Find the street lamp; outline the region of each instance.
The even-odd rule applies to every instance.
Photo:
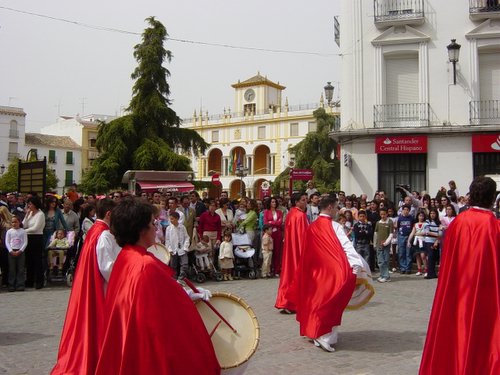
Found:
[[[248,168],[241,166],[243,165],[238,165],[235,172],[236,176],[240,177],[240,197],[243,198],[244,196],[243,178],[247,176],[248,174]]]
[[[449,60],[453,65],[453,84],[456,85],[456,64],[459,60],[459,54],[461,46],[460,44],[456,43],[456,39],[451,39],[451,42],[447,47],[448,52]]]
[[[6,168],[4,164],[3,164],[1,165],[0,166],[0,175],[3,175],[5,171]]]
[[[331,82],[327,82],[327,84],[324,88],[326,100],[327,100],[328,106],[331,106],[332,98],[333,100],[334,87],[335,86],[331,85]]]

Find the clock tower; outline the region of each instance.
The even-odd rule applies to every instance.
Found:
[[[245,114],[261,114],[270,109],[275,111],[281,106],[282,92],[286,87],[274,82],[259,74],[242,82],[239,81],[231,86],[235,89],[235,101],[234,112]]]

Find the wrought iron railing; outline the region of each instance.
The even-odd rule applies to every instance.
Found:
[[[396,104],[374,105],[374,125],[376,128],[397,127],[420,127],[429,126],[430,111],[430,107],[428,103],[406,103],[404,104]]]
[[[491,12],[500,12],[500,1],[498,0],[469,0],[469,12],[474,14],[478,13]]]
[[[384,22],[389,21],[422,18],[424,17],[424,0],[374,0],[374,16],[375,22]]]
[[[469,116],[471,124],[486,124],[492,122],[497,124],[500,120],[500,100],[484,100],[480,101],[471,101],[469,104]]]

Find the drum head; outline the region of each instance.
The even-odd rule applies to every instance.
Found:
[[[237,257],[242,258],[251,258],[255,253],[255,249],[254,249],[249,246],[238,246],[240,247],[236,247],[234,251]]]
[[[220,319],[204,302],[197,301],[196,306],[203,320],[208,333],[213,333],[211,338],[216,354],[217,358],[222,369],[234,368],[243,364],[254,354],[257,348],[260,336],[260,329],[256,316],[248,304],[240,298],[229,293],[219,292],[213,292],[210,302],[221,315],[238,331],[235,333],[222,321],[219,325]]]
[[[166,247],[163,244],[157,243],[147,249],[147,251],[151,253],[158,259],[162,262],[167,265],[169,265],[170,258],[170,254]]]

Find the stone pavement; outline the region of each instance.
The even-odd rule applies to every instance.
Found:
[[[316,348],[307,339],[299,337],[295,315],[283,315],[273,308],[278,284],[278,279],[242,280],[222,283],[208,282],[202,285],[212,291],[226,291],[244,298],[257,315],[261,329],[261,340],[256,353],[251,359],[246,374],[257,375],[294,374],[305,375],[324,374],[358,375],[417,374],[431,306],[437,280],[425,280],[414,275],[402,275],[394,274],[391,283],[381,284],[375,282],[376,294],[370,303],[360,310],[345,312],[336,352],[328,353]],[[28,374],[33,375],[48,374],[55,361],[61,331],[70,289],[59,284],[37,291],[30,289],[25,292],[8,293],[4,288],[0,294],[0,374]]]

